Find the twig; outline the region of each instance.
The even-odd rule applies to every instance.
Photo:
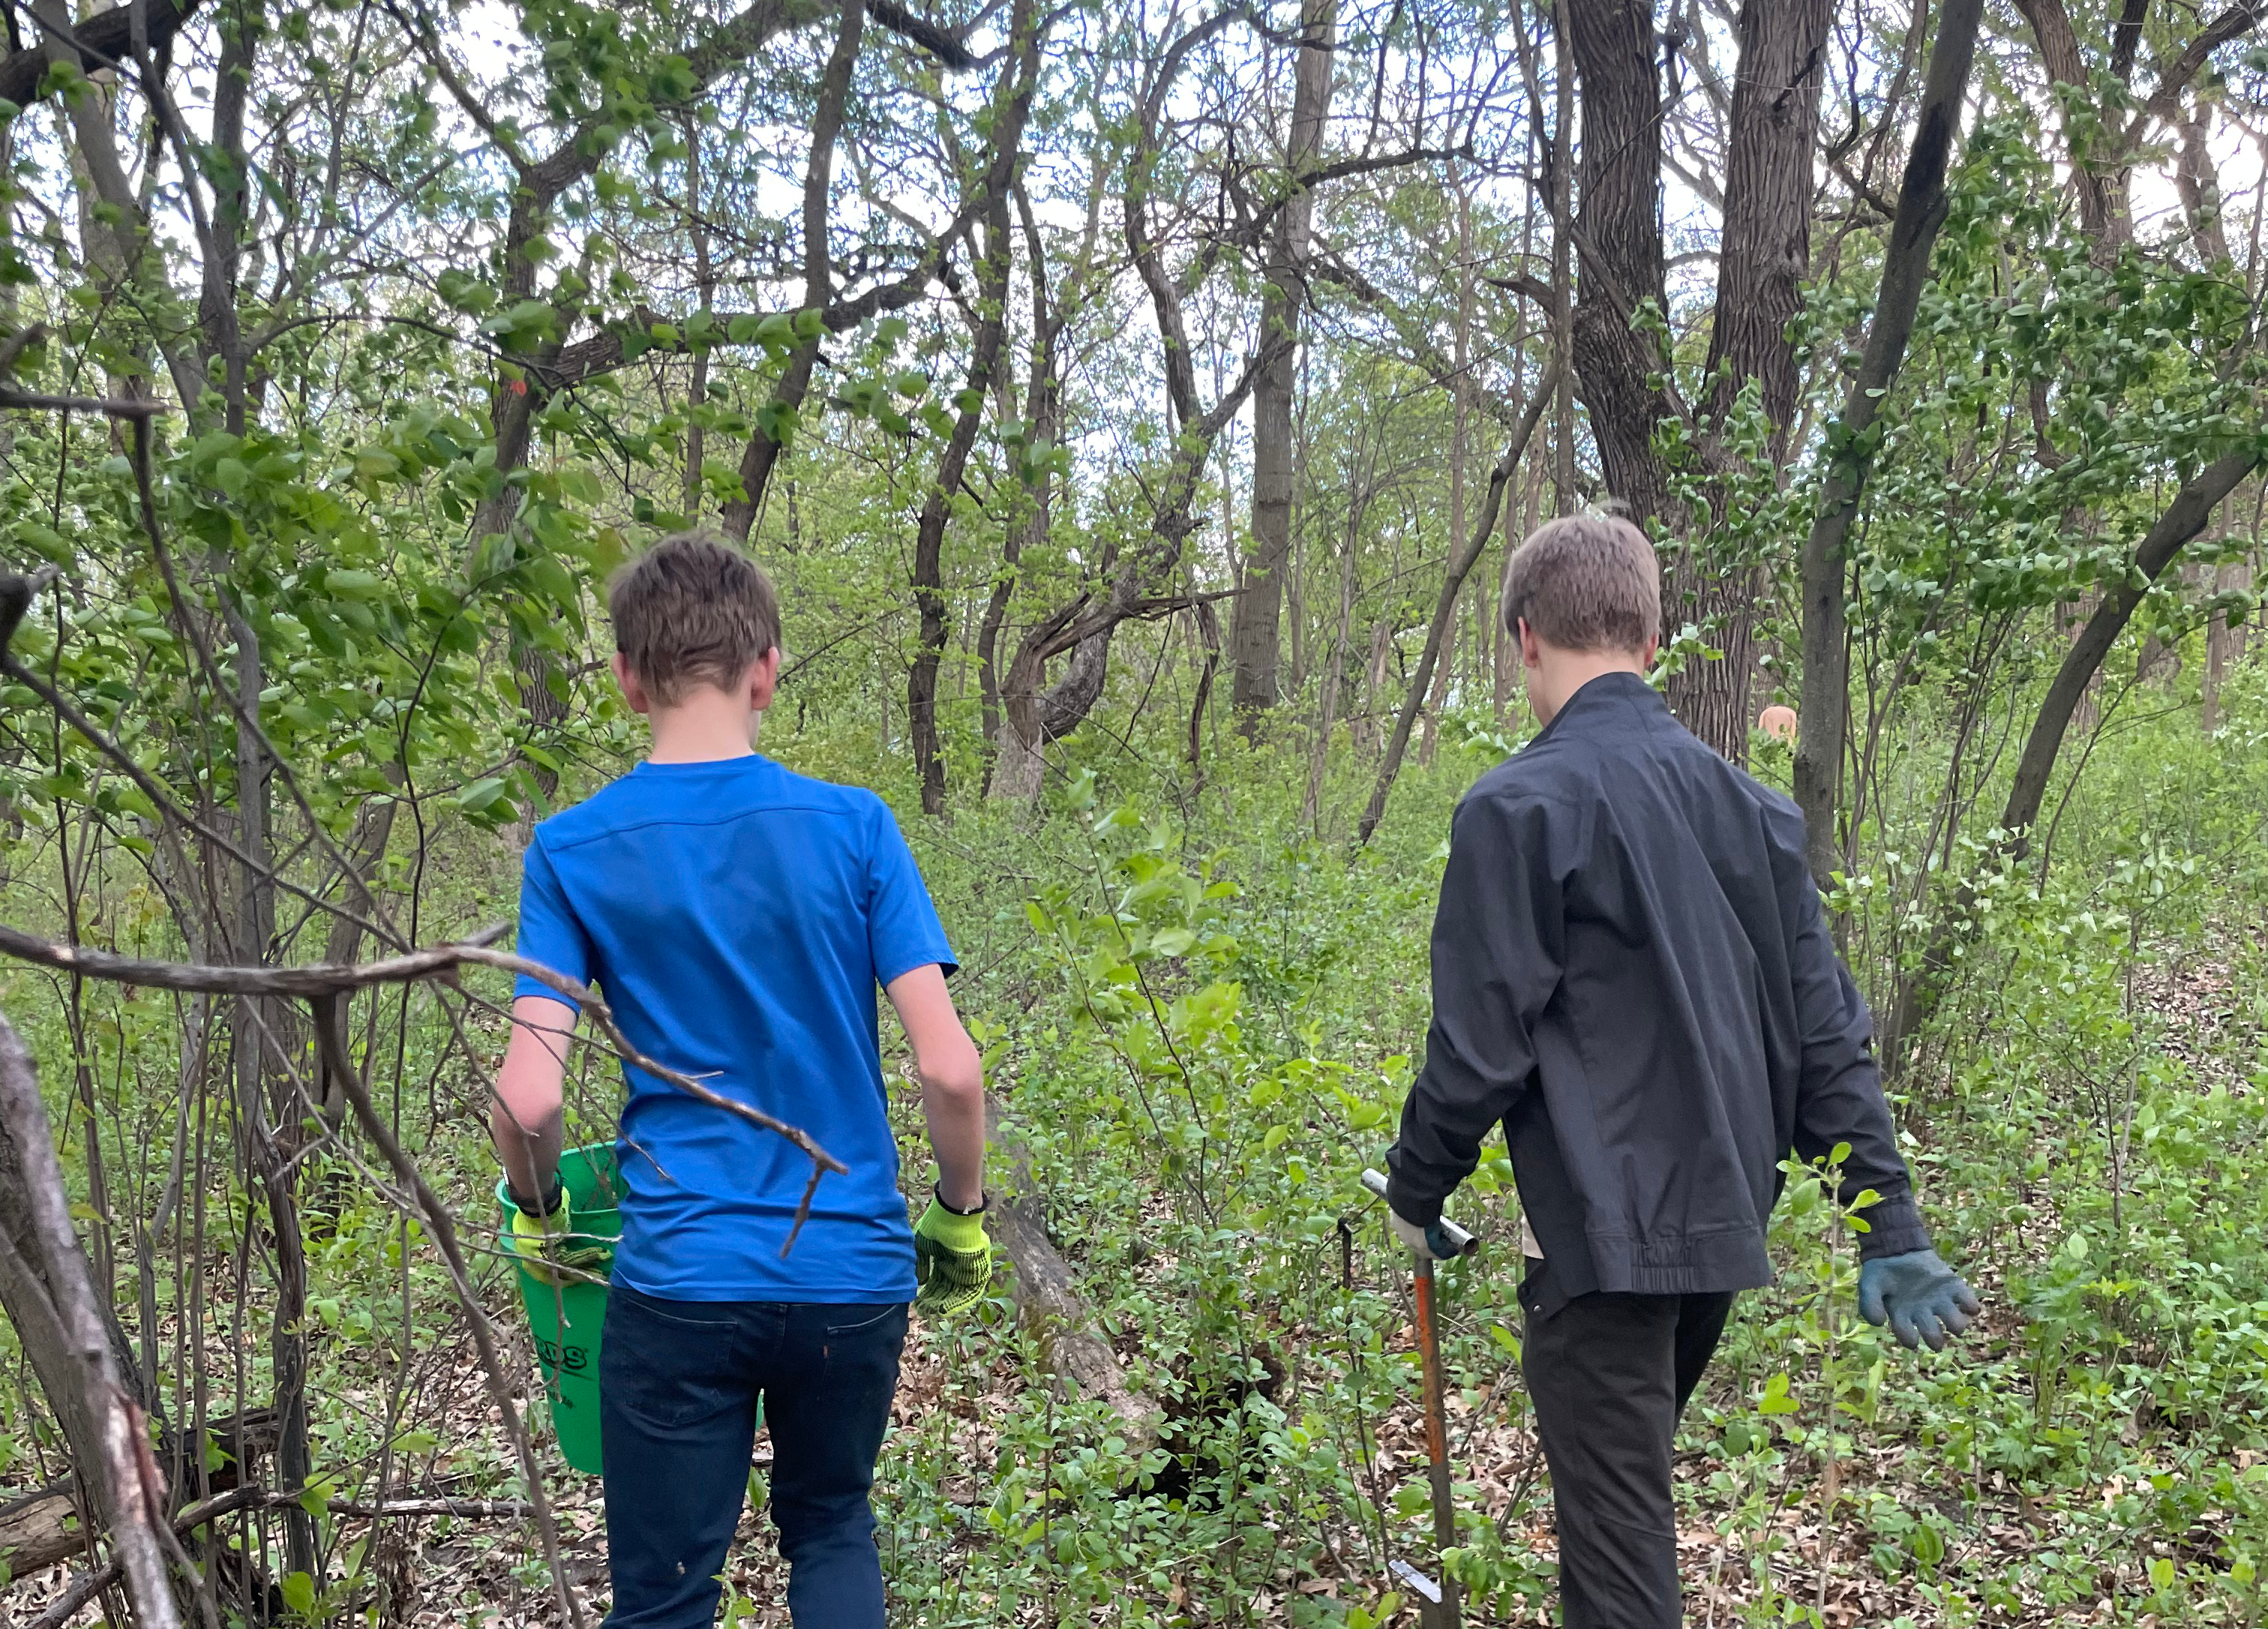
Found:
[[[414,1193],[429,1230],[442,1255],[468,1317],[490,1395],[516,1449],[531,1508],[563,1617],[572,1629],[586,1629],[584,1611],[566,1578],[561,1556],[557,1524],[550,1509],[531,1438],[512,1397],[494,1330],[473,1284],[456,1234],[453,1219],[373,1107],[348,1054],[344,1034],[339,1023],[338,994],[333,991],[313,1003],[317,1040],[326,1063],[363,1128],[398,1177]]]
[[[0,386],[0,409],[38,409],[100,413],[115,418],[142,421],[174,410],[173,404],[164,401],[57,395],[21,391],[11,387]]]
[[[364,963],[315,963],[278,968],[179,963],[129,957],[99,948],[52,942],[0,924],[0,952],[38,964],[110,982],[192,993],[316,998],[384,984],[411,982],[451,972],[474,951],[504,935],[509,925],[501,922],[483,928],[467,940]]]
[[[730,1111],[791,1141],[819,1167],[836,1174],[847,1174],[849,1169],[804,1131],[751,1106],[725,1096],[638,1050],[618,1028],[610,1007],[597,992],[541,963],[475,942],[450,947],[460,960],[534,977],[581,1008],[593,1020],[622,1060],[712,1106]],[[807,1190],[796,1220],[799,1227],[807,1213],[811,1196]]]
[[[82,1404],[99,1433],[99,1463],[78,1467],[83,1478],[103,1478],[105,1498],[89,1501],[107,1516],[141,1629],[178,1629],[180,1621],[155,1529],[161,1519],[152,1501],[154,1472],[140,1412],[122,1387],[79,1242],[68,1214],[67,1191],[31,1058],[18,1033],[0,1017],[0,1117],[20,1147],[33,1236],[26,1242],[44,1258],[32,1281],[43,1279],[82,1390]]]
[[[816,1172],[846,1175],[849,1168],[805,1131],[751,1105],[727,1096],[639,1050],[622,1035],[608,1004],[596,991],[535,961],[491,947],[508,928],[501,923],[485,927],[468,939],[371,962],[273,968],[183,963],[132,958],[90,947],[58,944],[0,923],[0,953],[64,971],[116,983],[195,993],[302,998],[321,1001],[354,990],[447,976],[467,962],[534,977],[589,1014],[618,1058],[702,1102],[739,1117],[791,1142],[814,1162]],[[816,1176],[795,1217],[797,1229],[806,1220]]]

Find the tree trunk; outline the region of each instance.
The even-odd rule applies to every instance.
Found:
[[[1250,546],[1232,626],[1233,704],[1248,734],[1257,726],[1257,714],[1280,700],[1278,666],[1284,579],[1290,557],[1292,503],[1295,477],[1292,414],[1307,254],[1311,239],[1313,200],[1306,177],[1320,152],[1330,93],[1336,0],[1304,0],[1285,168],[1292,195],[1276,217],[1261,318],[1263,335],[1290,340],[1255,383]]]
[[[133,1362],[113,1318],[94,1295],[83,1248],[70,1227],[66,1190],[31,1058],[17,1032],[0,1017],[0,1297],[69,1442],[91,1523],[107,1529],[124,1565],[130,1596],[142,1629],[174,1629],[179,1621],[157,1533],[164,1516],[164,1493],[141,1412],[125,1384]]]
[[[1322,679],[1318,726],[1311,749],[1309,772],[1302,811],[1302,824],[1315,825],[1343,682],[1343,672],[1349,648],[1357,581],[1357,567],[1360,531],[1368,493],[1361,491],[1351,494],[1347,530],[1343,541],[1337,615],[1332,645]],[[1367,483],[1369,472],[1358,478]]]
[[[1002,69],[991,133],[993,152],[985,185],[984,252],[977,269],[979,316],[960,408],[917,524],[912,583],[920,615],[918,652],[909,676],[909,719],[925,813],[936,817],[946,813],[946,784],[941,739],[936,715],[938,684],[947,632],[941,547],[954,498],[958,493],[982,418],[1005,334],[1011,250],[1010,193],[1036,78],[1041,32],[1033,21],[1034,0],[1019,0],[1010,21],[1015,53]]]
[[[2068,87],[2080,105],[2060,114],[2084,231],[2098,264],[2110,265],[2132,232],[2120,156],[2104,149],[2116,143],[2120,125],[2117,109],[2100,110],[2094,106],[2092,78],[2062,0],[2017,0],[2017,7],[2032,28],[2043,63],[2053,85]]]
[[[988,796],[1000,745],[998,643],[1014,590],[1024,547],[1043,544],[1051,527],[1052,471],[1043,467],[1031,495],[1031,513],[1007,529],[1004,538],[1002,569],[997,572],[980,628],[978,658],[984,739],[997,756],[987,770]],[[1050,305],[1042,244],[1029,200],[1020,184],[1016,190],[1020,215],[1027,242],[1027,273],[1033,305],[1033,346],[1030,398],[1032,444],[1052,447],[1059,432],[1061,393],[1056,358],[1056,344],[1064,319]]]
[[[694,354],[687,395],[687,419],[680,506],[687,527],[697,527],[703,502],[703,470],[705,459],[705,430],[699,416],[706,402],[710,357],[705,347]],[[689,115],[683,122],[686,148],[688,226],[695,257],[696,289],[702,313],[712,309],[715,291],[715,276],[710,251],[710,234],[703,212],[699,120]],[[844,9],[846,17],[864,10],[856,0]]]
[[[1718,282],[1705,375],[1710,385],[1701,412],[1703,435],[1718,441],[1742,390],[1754,379],[1771,428],[1769,453],[1775,469],[1784,464],[1799,396],[1799,371],[1788,327],[1801,306],[1801,281],[1809,275],[1814,167],[1825,39],[1832,9],[1826,0],[1744,0],[1737,20],[1738,64],[1730,108]],[[1671,554],[1664,587],[1674,622],[1695,623],[1721,657],[1686,662],[1668,681],[1669,704],[1693,733],[1734,763],[1744,763],[1753,715],[1754,623],[1765,592],[1762,571],[1737,548],[1729,564],[1706,546],[1727,529],[1729,493],[1722,482],[1710,483],[1711,531]]]
[[[1470,200],[1462,176],[1455,182],[1458,229],[1457,253],[1457,309],[1453,346],[1453,365],[1461,387],[1453,392],[1449,482],[1450,536],[1455,549],[1466,536],[1466,480],[1469,454],[1469,391],[1462,387],[1470,367],[1470,343],[1475,295]],[[1450,688],[1452,661],[1438,663],[1434,682],[1421,719],[1420,765],[1429,767],[1433,761],[1441,712]]]
[[[1650,381],[1662,368],[1653,338],[1632,328],[1632,314],[1642,301],[1663,305],[1663,261],[1660,221],[1662,136],[1653,7],[1644,0],[1571,0],[1566,20],[1580,85],[1583,127],[1573,236],[1583,259],[1572,317],[1575,384],[1588,413],[1608,496],[1621,502],[1628,517],[1652,533],[1668,507],[1666,473],[1653,446],[1654,428],[1669,409],[1661,390]]]
[[[1578,72],[1573,58],[1568,13],[1571,0],[1554,0],[1556,114],[1551,145],[1552,221],[1553,225],[1551,310],[1552,343],[1561,359],[1573,357],[1573,210],[1575,92]],[[1572,515],[1579,500],[1575,457],[1574,394],[1575,368],[1566,365],[1558,371],[1556,395],[1553,478],[1555,515]]]
[[[280,1051],[289,1017],[284,1005],[246,995],[237,999],[232,1027],[237,1109],[247,1167],[258,1176],[268,1208],[276,1261],[276,1297],[269,1334],[273,1404],[279,1424],[277,1473],[287,1490],[305,1486],[312,1471],[305,1384],[306,1268],[296,1196],[296,1171],[278,1143],[277,1127],[297,1124],[288,1081],[278,1069],[278,1102],[271,1106],[267,1087],[270,1050]],[[238,838],[246,857],[232,936],[237,963],[258,968],[269,961],[275,936],[275,890],[270,830],[271,770],[257,733],[239,724],[237,733]],[[256,631],[234,605],[224,605],[235,645],[235,688],[245,717],[256,719],[264,688],[264,660]],[[288,1570],[314,1574],[316,1553],[313,1516],[294,1505],[284,1510]]]
[[[828,232],[833,152],[839,138],[848,92],[860,45],[865,11],[864,0],[851,0],[843,6],[834,48],[823,75],[816,105],[802,202],[802,223],[805,277],[804,310],[824,310],[833,291]],[[722,505],[719,521],[732,539],[745,542],[806,396],[819,356],[821,340],[815,335],[795,347],[745,449],[740,469],[743,494]]]
[[[2238,630],[2232,627],[2227,611],[2216,611],[2207,627],[2205,671],[2202,681],[2202,729],[2207,733],[2217,732],[2220,723],[2220,699],[2228,666],[2241,652]],[[2213,586],[2217,593],[2250,588],[2252,571],[2249,563],[2240,562],[2223,565],[2217,570]]]
[[[1926,77],[1923,98],[1887,247],[1881,288],[1858,373],[1828,439],[1832,461],[1801,558],[1801,704],[1793,772],[1795,798],[1807,820],[1809,859],[1815,879],[1826,888],[1842,862],[1836,814],[1849,727],[1845,615],[1846,567],[1842,551],[1871,467],[1874,426],[1902,364],[1947,203],[1944,180],[1960,122],[1983,0],[1946,0]]]

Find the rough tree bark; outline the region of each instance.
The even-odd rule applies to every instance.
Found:
[[[2059,88],[2058,107],[2084,229],[2092,241],[2091,254],[2098,264],[2110,265],[2133,237],[2130,189],[2132,168],[2150,124],[2178,125],[2184,90],[2219,48],[2254,29],[2268,12],[2268,0],[2236,0],[2217,13],[2159,71],[2156,85],[2131,117],[2119,121],[2120,106],[2101,106],[2094,95],[2094,77],[2063,0],[2017,0],[2018,8],[2030,26],[2049,77]],[[2113,33],[2109,70],[2122,86],[2132,86],[2146,9],[2145,0],[2127,0]]]
[[[1555,48],[1555,119],[1550,148],[1553,238],[1550,312],[1552,343],[1562,361],[1556,390],[1553,477],[1555,514],[1572,514],[1578,498],[1573,404],[1575,371],[1569,360],[1572,356],[1573,217],[1572,195],[1574,173],[1573,139],[1577,74],[1570,43],[1569,0],[1555,0],[1553,13]]]
[[[1577,165],[1577,204],[1571,235],[1581,259],[1572,322],[1573,366],[1577,390],[1587,411],[1608,497],[1621,502],[1629,519],[1653,532],[1668,507],[1668,477],[1653,444],[1657,424],[1671,411],[1664,393],[1651,380],[1662,370],[1659,351],[1650,337],[1631,328],[1632,314],[1640,302],[1663,300],[1664,264],[1660,225],[1662,137],[1653,15],[1650,0],[1594,0],[1566,5],[1568,36],[1580,82],[1583,129]]]
[[[1786,329],[1801,306],[1801,282],[1809,275],[1814,168],[1830,0],[1745,0],[1737,19],[1738,63],[1730,107],[1718,280],[1700,413],[1705,447],[1722,440],[1728,416],[1752,380],[1771,428],[1767,451],[1775,469],[1785,464],[1800,391],[1800,369]],[[1694,541],[1673,555],[1664,588],[1675,617],[1704,627],[1721,658],[1685,663],[1669,680],[1668,699],[1688,727],[1733,762],[1745,763],[1751,719],[1755,612],[1765,592],[1763,568],[1742,558],[1715,560]],[[1708,483],[1711,534],[1722,535],[1731,520],[1727,483]]]
[[[1680,540],[1690,518],[1670,512],[1668,473],[1653,444],[1661,420],[1685,409],[1660,385],[1668,365],[1658,339],[1631,326],[1634,312],[1664,298],[1659,182],[1664,158],[1660,73],[1651,6],[1632,0],[1568,6],[1567,26],[1583,94],[1583,129],[1572,239],[1580,261],[1572,357],[1611,500],[1666,542],[1665,633],[1696,623],[1723,658],[1686,663],[1668,682],[1670,704],[1696,733],[1735,763],[1744,758],[1750,720],[1751,645],[1759,572],[1712,558],[1708,535]],[[1799,390],[1789,326],[1807,274],[1818,112],[1830,7],[1824,0],[1744,0],[1735,25],[1740,56],[1729,109],[1720,257],[1708,357],[1712,382],[1689,426],[1709,476],[1725,457],[1720,439],[1727,412],[1752,379],[1775,428],[1770,451],[1776,463],[1785,460]],[[1723,492],[1711,494],[1715,520],[1725,520]]]
[[[1870,469],[1878,416],[1906,350],[1935,240],[1946,213],[1945,174],[1955,140],[1982,10],[1982,0],[1946,0],[1926,72],[1923,98],[1885,253],[1882,280],[1862,358],[1842,412],[1828,433],[1831,463],[1801,558],[1801,705],[1793,771],[1794,796],[1807,820],[1808,853],[1814,877],[1825,888],[1842,864],[1836,808],[1848,733],[1845,543]]]
[[[1257,725],[1257,714],[1279,700],[1278,660],[1284,580],[1291,552],[1291,508],[1295,476],[1292,416],[1300,331],[1313,217],[1313,196],[1307,176],[1320,153],[1331,88],[1336,0],[1304,0],[1285,164],[1291,195],[1273,223],[1262,308],[1262,332],[1287,342],[1253,387],[1253,461],[1250,546],[1232,625],[1233,704],[1248,734]]]

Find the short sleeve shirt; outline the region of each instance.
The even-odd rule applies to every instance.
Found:
[[[538,825],[525,856],[518,951],[604,994],[626,1039],[641,1053],[806,1131],[850,1169],[820,1181],[806,1227],[782,1257],[812,1166],[787,1140],[628,1065],[619,1148],[624,1226],[614,1279],[655,1297],[690,1301],[880,1301],[913,1295],[913,1248],[880,1063],[877,988],[923,965],[955,966],[917,865],[888,807],[873,792],[808,779],[754,755],[704,763],[642,764],[589,800]],[[557,997],[549,986],[523,975],[515,993]]]

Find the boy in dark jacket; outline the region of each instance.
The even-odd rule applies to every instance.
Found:
[[[1844,1196],[1880,1195],[1862,1213],[1860,1311],[1906,1343],[1941,1348],[1978,1308],[1975,1295],[1931,1249],[1881,1087],[1867,1007],[1835,951],[1808,867],[1800,814],[1695,739],[1646,683],[1660,621],[1658,562],[1644,534],[1626,520],[1569,517],[1542,526],[1507,562],[1501,615],[1520,645],[1541,734],[1475,785],[1457,810],[1432,946],[1434,1008],[1425,1058],[1388,1159],[1393,1229],[1410,1248],[1450,1256],[1436,1228],[1447,1198],[1476,1166],[1488,1130],[1503,1125],[1527,1222],[1523,1367],[1554,1485],[1565,1623],[1572,1629],[1646,1629],[1681,1622],[1670,1466],[1675,1422],[1714,1350],[1735,1293],[1771,1281],[1765,1231],[1788,1152],[1815,1161],[1845,1142]]]

